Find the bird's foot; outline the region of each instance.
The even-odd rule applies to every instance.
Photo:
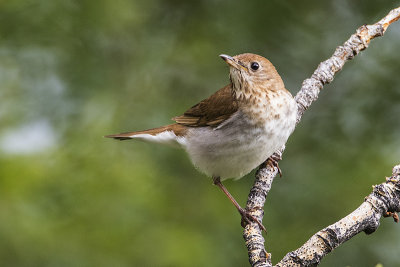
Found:
[[[261,230],[262,229],[266,234],[267,232],[267,231],[264,225],[255,217],[249,213],[250,212],[246,210],[240,207],[239,206],[238,211],[242,217],[241,224],[241,225],[243,228],[247,226],[245,225],[252,223],[250,222],[254,222],[258,224]]]
[[[278,163],[282,158],[281,156],[276,154],[275,152],[274,154],[270,156],[267,160],[267,164],[268,164],[272,167],[276,167],[278,170],[278,174],[279,172],[280,177],[282,177],[282,172],[280,168]]]
[[[218,186],[224,193],[229,199],[236,208],[241,215],[242,218],[241,223],[242,227],[244,227],[252,222],[254,222],[258,224],[261,229],[267,233],[267,232],[266,228],[262,225],[257,218],[250,214],[248,210],[243,209],[220,181],[220,177],[213,177],[213,180],[214,184]]]

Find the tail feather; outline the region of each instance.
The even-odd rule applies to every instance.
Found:
[[[117,140],[127,140],[132,139],[133,136],[139,132],[126,132],[124,133],[117,134],[107,135],[103,137],[109,138],[113,138]]]
[[[171,133],[170,137],[171,136],[179,137],[184,136],[186,131],[186,127],[182,125],[178,124],[172,124],[156,128],[140,131],[128,132],[117,134],[107,135],[103,137],[109,138],[113,138],[119,140],[125,140],[137,138],[147,141],[159,142],[168,141],[162,139],[165,139],[165,133]]]

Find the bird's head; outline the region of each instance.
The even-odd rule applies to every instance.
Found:
[[[238,97],[243,95],[246,99],[249,95],[263,91],[277,91],[285,88],[280,76],[270,61],[263,57],[255,54],[245,53],[233,57],[223,54],[219,55],[230,67],[230,78],[234,92]]]

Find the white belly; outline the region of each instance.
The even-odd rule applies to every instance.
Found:
[[[195,166],[201,171],[209,176],[219,177],[223,180],[229,178],[239,178],[245,175],[258,166],[285,144],[295,125],[295,112],[284,120],[280,119],[273,119],[261,127],[249,124],[245,114],[238,112],[220,126],[216,128],[208,127],[200,127],[190,129],[183,145],[192,161]]]

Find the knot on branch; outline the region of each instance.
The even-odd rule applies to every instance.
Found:
[[[368,45],[371,40],[372,39],[376,37],[383,36],[385,29],[383,25],[379,23],[372,25],[364,25],[359,28],[356,33],[362,43],[363,43],[364,47],[362,50],[368,47]]]
[[[400,211],[400,165],[396,165],[393,169],[391,177],[386,178],[386,182],[373,187],[373,192],[366,198],[366,202],[370,203],[375,210],[381,215],[386,217],[391,216],[397,221],[398,216],[393,214]]]
[[[326,254],[330,252],[334,249],[340,244],[340,240],[339,239],[338,234],[334,229],[327,227],[319,232],[319,235],[317,232],[317,236],[323,241],[324,245],[324,250]]]
[[[393,168],[392,172],[392,176],[386,179],[386,183],[384,184],[388,187],[387,189],[390,197],[388,201],[388,212],[400,212],[400,165],[398,165]]]

